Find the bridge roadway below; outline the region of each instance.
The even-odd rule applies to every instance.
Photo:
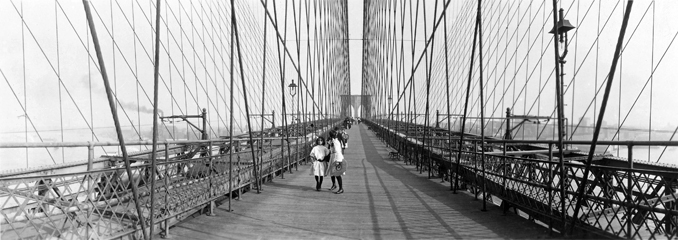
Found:
[[[347,131],[351,137],[346,150],[347,172],[343,178],[345,193],[335,194],[327,189],[331,186],[330,178],[325,178],[321,192],[316,192],[314,178],[310,174],[310,164],[298,166],[298,171],[284,175],[285,179],[277,178],[265,184],[260,194],[251,191],[243,195],[241,200],[232,200],[232,212],[228,211],[228,202],[222,202],[215,211],[216,216],[196,215],[170,229],[169,239],[353,239],[483,239],[550,238],[548,230],[511,212],[505,215],[499,207],[488,203],[488,211],[481,212],[482,202],[474,200],[473,195],[465,191],[455,195],[449,189],[449,183],[441,183],[439,178],[429,179],[426,172],[420,175],[413,165],[407,165],[400,161],[394,161],[388,158],[389,148],[383,143],[364,125],[355,125]]]

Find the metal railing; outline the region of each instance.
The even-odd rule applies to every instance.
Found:
[[[585,189],[585,195],[580,199],[577,192],[583,181],[585,165],[579,162],[585,159],[585,155],[569,149],[564,160],[555,157],[557,141],[508,140],[472,138],[460,143],[458,138],[448,141],[448,136],[423,138],[412,137],[387,129],[386,124],[366,121],[367,124],[390,145],[405,157],[406,163],[416,165],[420,171],[430,171],[429,176],[447,177],[453,189],[469,189],[488,203],[500,202],[505,211],[513,207],[548,226],[551,230],[563,233],[569,230],[570,224],[574,223],[577,236],[585,236],[640,239],[675,238],[678,233],[678,206],[675,201],[678,196],[678,166],[645,162],[633,160],[633,147],[646,146],[678,147],[678,142],[664,141],[606,141],[599,144],[624,146],[628,148],[628,159],[601,155],[596,157]],[[585,141],[566,141],[565,144],[591,144]],[[582,209],[577,216],[572,216],[578,203]],[[460,148],[462,152],[460,160],[456,157]],[[486,145],[485,149],[480,148],[482,140]],[[529,149],[515,147],[528,145]]]
[[[140,219],[145,221],[147,226],[161,229],[161,235],[168,235],[169,227],[196,212],[206,209],[210,213],[214,201],[240,196],[241,192],[258,187],[256,179],[270,180],[304,161],[313,141],[307,136],[300,136],[286,144],[279,138],[264,138],[265,142],[252,144],[243,139],[231,141],[224,139],[185,141],[160,141],[155,170],[151,168],[150,151],[132,157],[132,177],[128,176],[120,158],[93,158],[93,148],[100,146],[117,146],[117,143],[98,143],[0,144],[1,148],[34,148],[52,146],[88,149],[89,161],[57,167],[58,171],[48,168],[4,174],[0,179],[0,226],[2,239],[43,239],[53,237],[66,239],[131,238],[141,238]],[[131,184],[136,184],[140,195],[135,199],[131,192]],[[331,127],[340,123],[336,122],[313,134],[324,134]],[[234,147],[237,152],[230,157],[226,147]],[[139,202],[142,210],[140,218],[134,203]],[[150,142],[135,142],[128,145],[150,145]],[[155,171],[155,184],[151,184],[151,171]],[[256,152],[257,159],[252,159],[252,146]],[[280,146],[273,145],[274,140],[280,140]],[[155,199],[150,198],[152,191]]]

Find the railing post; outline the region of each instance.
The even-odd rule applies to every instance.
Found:
[[[164,171],[164,175],[163,177],[165,189],[164,204],[165,202],[165,210],[168,211],[169,207],[169,178],[168,173],[169,163],[168,165],[169,157],[169,143],[165,142],[164,145],[165,158]],[[165,238],[169,237],[169,225],[170,221],[171,220],[168,219],[164,220],[163,232],[161,232],[161,238]]]
[[[259,146],[259,153],[258,155],[260,162],[258,170],[257,185],[257,194],[258,192],[259,194],[262,189],[261,184],[261,179],[262,179],[261,175],[264,173],[262,169],[264,164],[263,160],[264,152],[264,133],[265,115],[263,109],[262,112],[261,118],[262,118],[260,129],[260,137],[259,144],[256,145]],[[263,99],[265,94],[262,94],[262,109],[264,106]],[[262,83],[264,82],[266,81],[262,81]]]
[[[299,140],[301,139],[297,138],[300,136],[297,136],[296,141],[295,139],[296,150],[295,155],[295,159],[294,163],[295,171],[298,171],[298,166],[300,161],[299,160]],[[299,128],[300,124],[300,122],[297,126],[297,129]],[[296,130],[298,131],[298,135],[302,131]],[[290,173],[292,173],[291,168],[290,169]]]
[[[155,198],[156,182],[157,160],[157,140],[154,142],[152,155],[151,159],[150,176],[151,181],[150,188],[150,193],[149,200],[150,198],[149,220],[149,239],[152,239],[155,225]]]
[[[215,195],[214,185],[214,177],[215,173],[214,162],[214,158],[212,155],[212,151],[213,141],[211,140],[210,139],[207,150],[206,155],[209,159],[209,165],[210,167],[208,168],[210,172],[209,175],[209,198],[212,199],[209,203],[208,212],[207,216],[216,216],[214,212],[215,204],[216,206],[214,199],[213,199]]]
[[[633,221],[633,216],[632,209],[631,205],[633,204],[633,176],[633,147],[632,143],[627,145],[628,151],[628,161],[629,165],[627,173],[627,194],[626,199],[628,203],[626,211],[627,215],[626,220],[627,235],[627,239],[631,239],[634,235],[631,233]]]
[[[91,174],[91,170],[93,169],[94,151],[94,146],[93,142],[89,141],[88,142],[88,154],[87,175],[87,186],[88,192],[87,197],[91,203],[95,198],[94,194],[93,187],[94,182],[93,182]],[[90,226],[85,226],[86,232],[86,236],[90,236]],[[93,210],[88,208],[87,212],[88,216],[90,215]]]
[[[419,173],[422,174],[423,172],[423,149],[425,145],[425,142],[421,141],[421,146],[418,146],[417,157],[417,165],[419,169]],[[424,140],[422,137],[421,140]],[[417,139],[421,139],[419,138],[417,137]],[[416,132],[419,133],[419,131]]]
[[[477,141],[473,141],[473,145],[474,147],[472,152],[473,154],[473,160],[474,168],[473,166],[474,172],[474,177],[473,181],[474,187],[474,199],[477,200],[478,200],[478,174],[477,157],[478,159],[477,152]]]
[[[486,205],[487,201],[486,195],[487,197],[486,188],[486,179],[485,158],[485,149],[481,147],[481,158],[482,178],[483,176],[482,183],[483,205],[482,211],[487,211]],[[483,142],[481,142],[483,146],[484,144],[484,137],[481,136]]]
[[[549,174],[548,188],[549,210],[549,215],[552,216],[553,214],[553,193],[552,189],[553,181],[553,165],[552,167],[553,161],[553,144],[549,142],[548,147],[548,152],[549,150],[548,158],[549,164],[548,162]],[[552,219],[549,219],[549,233],[553,232],[553,223]]]
[[[233,192],[232,188],[233,186],[232,168],[233,166],[232,162],[233,156],[233,152],[234,148],[232,134],[232,123],[229,128],[230,133],[229,138],[229,159],[228,186],[228,211],[230,212],[232,211],[231,204]]]
[[[274,178],[275,170],[273,151],[272,152],[273,147],[272,146],[273,138],[270,140],[269,141],[269,150],[270,148],[269,154],[269,158],[268,163],[269,161],[268,168],[268,175],[269,181],[271,181],[272,182]],[[274,136],[270,136],[272,137]]]
[[[439,117],[440,115],[439,110],[436,110],[436,120],[435,127],[438,128],[439,128]]]
[[[457,194],[457,190],[459,187],[459,178],[460,178],[459,174],[461,161],[462,151],[463,148],[462,147],[463,143],[461,137],[459,140],[457,152],[457,156],[455,170],[455,180],[453,194]]]
[[[87,170],[88,174],[93,168],[94,152],[94,146],[93,142],[88,141],[88,159]],[[93,183],[91,175],[88,178],[88,186],[89,192],[88,197],[89,199],[93,199],[94,198],[92,188]]]
[[[566,182],[566,178],[565,174],[566,170],[564,164],[564,159],[559,153],[560,178],[560,193],[561,197],[560,201],[561,207],[562,235],[565,236],[567,232],[567,227],[566,216],[567,216],[565,200],[566,198],[566,190],[565,192],[566,186],[565,187]]]
[[[93,166],[94,154],[94,146],[93,142],[89,141],[88,142],[88,161],[87,170],[88,172],[92,170]]]
[[[237,200],[242,200],[242,171],[241,173],[242,166],[240,161],[241,157],[239,156],[242,155],[238,153],[236,157],[237,157],[236,166],[237,164],[237,185],[236,185],[238,193],[237,196],[238,196]],[[238,144],[239,145],[240,145],[239,141]]]
[[[432,140],[428,135],[429,134],[425,131],[425,135],[424,140],[426,140],[424,143],[424,154],[426,154],[426,158],[428,170],[428,178],[430,179],[432,176],[432,164],[430,152],[432,144],[433,146],[433,142]],[[428,126],[426,126],[426,130],[430,130]],[[426,137],[429,137],[429,138],[430,139],[426,139]],[[428,148],[427,150],[427,146],[428,144]]]
[[[506,142],[505,140],[503,143],[503,169],[502,173],[503,179],[503,195],[506,196],[507,192],[507,173],[508,167],[506,159],[507,159],[506,151],[507,147]]]

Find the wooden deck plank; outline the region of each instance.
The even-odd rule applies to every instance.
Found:
[[[233,201],[233,212],[227,212],[227,205],[222,205],[217,208],[215,217],[202,215],[185,221],[170,230],[171,239],[391,239],[443,239],[550,238],[547,229],[511,213],[505,217],[499,207],[488,204],[488,212],[481,212],[482,202],[475,201],[469,193],[452,194],[448,185],[439,183],[440,179],[427,179],[427,173],[419,174],[414,167],[388,158],[387,151],[382,154],[376,149],[385,149],[385,145],[363,126],[355,126],[348,131],[351,136],[349,147],[344,154],[348,162],[347,173],[344,177],[345,194],[335,194],[327,190],[331,184],[330,179],[324,179],[322,192],[315,191],[315,182],[309,171],[310,165],[302,165],[292,174],[285,174],[285,179],[277,179],[265,185],[261,194],[249,193],[244,196],[242,201]]]

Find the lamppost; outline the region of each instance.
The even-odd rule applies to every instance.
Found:
[[[568,52],[567,32],[575,28],[569,21],[564,19],[564,10],[561,8],[559,12],[559,20],[556,22],[554,27],[549,33],[554,34],[554,41],[554,46],[556,65],[556,93],[558,108],[558,153],[560,173],[560,179],[564,179],[564,145],[563,141],[564,135],[564,123],[563,94],[564,92],[563,87],[565,58]],[[587,164],[584,175],[584,187],[588,176],[588,164],[590,164],[591,158],[589,158]],[[574,211],[574,216],[577,216],[581,205],[578,201]],[[565,215],[561,215],[561,220],[563,225],[562,229],[566,229]],[[565,196],[565,187],[561,184],[560,194]],[[561,210],[565,212],[565,202],[561,200]],[[561,55],[558,43],[563,43],[563,52]],[[580,201],[584,191],[580,191],[578,200]],[[555,10],[555,0],[554,2],[554,12]],[[554,15],[554,22],[556,21]],[[574,219],[572,223],[574,224]]]
[[[557,89],[556,87],[557,92],[556,93],[559,98],[558,105],[558,116],[559,134],[561,138],[566,138],[567,130],[564,125],[564,65],[566,62],[565,58],[568,53],[568,37],[567,32],[575,28],[569,21],[564,19],[564,9],[561,8],[559,11],[559,20],[557,24],[549,33],[554,34],[558,34],[559,44],[560,42],[563,49],[561,54],[558,50],[557,62],[560,66],[560,76],[557,76],[556,81]],[[561,142],[559,147],[564,147]]]
[[[331,116],[332,116],[334,117],[336,113],[335,108],[334,110],[335,106],[335,102],[333,100],[332,105],[331,110],[330,108]]]
[[[293,119],[292,121],[294,124],[295,120],[294,122],[295,103],[295,98],[297,85],[294,83],[294,79],[293,78],[291,84],[288,85],[289,91],[292,98],[292,103],[293,115],[292,113]],[[295,163],[298,159],[298,147],[297,145],[297,150],[295,153]],[[298,126],[295,126],[294,132],[296,136],[296,132],[298,128]],[[291,168],[292,166],[287,167],[289,168],[290,173],[292,173],[292,169]],[[290,134],[291,133],[288,133],[288,137]]]
[[[294,82],[294,80],[293,78],[291,84],[288,85],[290,96],[291,94],[292,100],[292,108],[293,112],[291,116],[293,117],[292,121],[293,125],[296,121],[296,117],[297,118],[299,117],[295,115],[296,111],[295,104],[295,98],[297,86]]]
[[[388,103],[389,115],[393,114],[392,113],[391,111],[392,107],[392,100],[393,100],[391,96],[389,96],[387,100],[388,100]]]
[[[388,128],[390,129],[391,125],[390,127],[391,120],[392,122],[391,116],[392,118],[392,98],[389,94],[388,100],[387,98],[388,102]]]
[[[296,111],[294,109],[295,105],[295,98],[297,86],[294,82],[294,80],[293,78],[291,84],[288,85],[289,90],[290,94],[292,97],[293,113]]]
[[[336,111],[334,104],[335,106],[335,103],[333,99],[332,101],[332,108],[330,110],[330,116],[332,116],[332,118],[338,118],[337,115],[337,109]],[[330,122],[331,125],[334,122]],[[330,126],[330,129],[332,129],[332,126]]]

